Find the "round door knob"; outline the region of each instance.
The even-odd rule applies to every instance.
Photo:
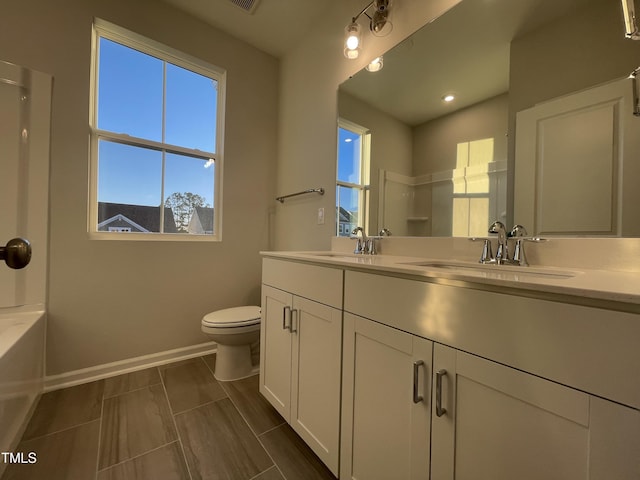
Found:
[[[21,238],[14,238],[7,243],[5,247],[0,247],[0,260],[4,260],[9,267],[15,269],[20,269],[25,267],[30,262],[32,251],[31,246],[28,240]]]

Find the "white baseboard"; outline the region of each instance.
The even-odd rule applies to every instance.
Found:
[[[210,354],[216,352],[218,346],[214,341],[166,351],[95,366],[51,376],[46,376],[44,380],[44,392],[56,390],[97,380],[144,369],[177,361]]]

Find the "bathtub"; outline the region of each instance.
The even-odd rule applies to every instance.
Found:
[[[45,327],[46,312],[35,307],[11,307],[9,308],[0,308],[0,452],[13,451],[17,445],[43,388]],[[6,466],[0,461],[0,476]]]

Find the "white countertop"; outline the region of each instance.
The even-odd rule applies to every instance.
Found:
[[[259,253],[266,257],[278,258],[383,274],[388,273],[414,276],[426,281],[462,282],[520,290],[532,295],[546,293],[572,296],[577,303],[618,302],[640,306],[640,273],[614,271],[530,266],[524,267],[505,265],[482,265],[472,262],[391,255],[358,255],[334,251],[267,251]],[[630,305],[623,310],[640,311]],[[456,268],[450,263],[463,268]]]

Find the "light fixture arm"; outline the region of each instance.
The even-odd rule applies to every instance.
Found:
[[[370,19],[373,18],[366,13],[366,12],[374,3],[374,1],[373,0],[363,8],[356,16],[352,18],[352,23],[355,23],[358,19],[358,18],[364,14]]]

